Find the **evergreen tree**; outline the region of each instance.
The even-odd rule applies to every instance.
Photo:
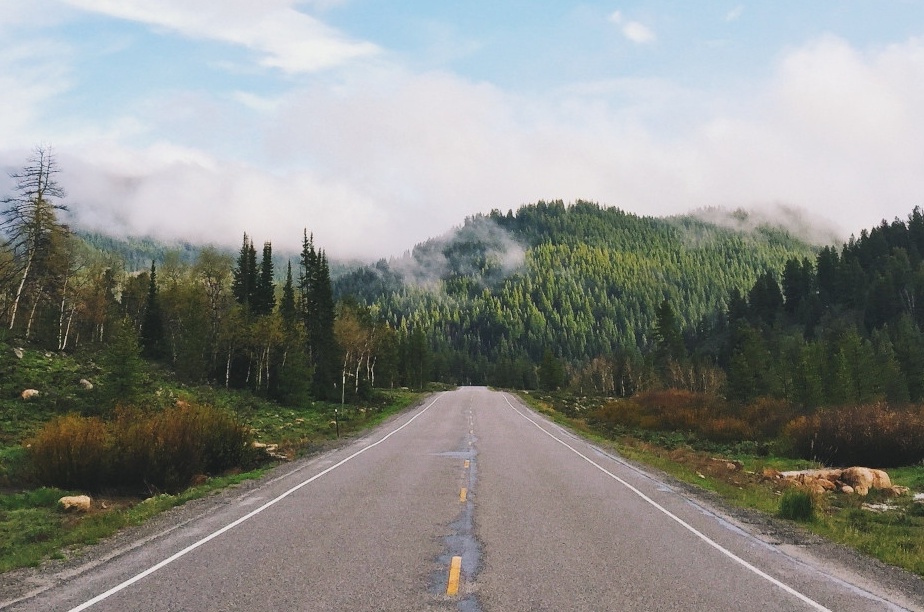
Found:
[[[143,356],[152,359],[159,359],[163,357],[165,352],[165,342],[164,323],[159,301],[155,262],[152,260],[149,278],[149,284],[146,304],[141,327],[141,341]]]
[[[51,150],[39,146],[22,170],[11,175],[15,182],[15,194],[1,200],[5,208],[0,215],[0,251],[5,251],[10,258],[0,258],[0,296],[10,285],[10,300],[0,299],[8,314],[8,329],[14,329],[20,306],[32,289],[32,300],[36,303],[49,280],[53,280],[50,263],[66,242],[65,238],[70,232],[69,228],[58,220],[56,212],[68,210],[65,206],[56,202],[65,197],[65,192],[55,178],[59,171]]]
[[[141,350],[136,332],[128,321],[123,320],[115,322],[111,338],[104,353],[103,361],[108,373],[104,382],[103,393],[108,399],[109,406],[130,405],[136,400],[144,382],[143,364],[141,358]]]
[[[275,307],[275,299],[274,266],[272,258],[272,247],[270,242],[264,242],[259,274],[255,280],[252,307],[253,314],[257,316],[265,316],[271,314]]]
[[[313,235],[309,236],[306,230],[303,236],[303,247],[300,259],[301,268],[299,282],[301,312],[306,332],[308,352],[314,371],[314,393],[321,399],[333,399],[337,397],[337,374],[339,370],[339,356],[334,334],[334,303],[328,262],[325,253],[314,248]]]
[[[538,369],[538,384],[541,389],[547,391],[554,391],[562,387],[565,381],[565,375],[564,368],[559,360],[557,360],[551,350],[547,348],[544,353],[543,357]]]
[[[286,280],[282,290],[282,294],[279,306],[279,310],[285,326],[289,330],[293,329],[298,316],[292,272],[291,262],[288,262],[287,269]]]
[[[258,274],[256,259],[256,252],[252,241],[245,232],[236,267],[233,271],[232,292],[237,302],[243,306],[248,312],[252,312],[256,301]]]

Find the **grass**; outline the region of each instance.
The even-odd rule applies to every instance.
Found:
[[[652,432],[602,431],[589,425],[581,416],[590,410],[578,408],[573,397],[560,412],[556,397],[521,394],[522,399],[535,409],[560,424],[605,447],[612,448],[628,459],[654,467],[682,481],[716,493],[734,506],[756,510],[794,520],[812,532],[865,553],[884,562],[924,576],[924,504],[914,503],[910,495],[897,498],[887,498],[884,492],[873,491],[866,497],[829,494],[818,500],[812,500],[810,521],[804,499],[796,501],[797,495],[785,493],[775,482],[759,477],[766,467],[781,471],[816,468],[819,464],[775,454],[773,444],[767,448],[768,453],[750,454],[742,451],[749,445],[733,444],[718,447],[706,444],[706,449],[697,447],[699,441],[681,432]],[[915,492],[924,492],[924,464],[888,469],[892,483],[908,487]],[[882,512],[875,512],[862,508],[864,504],[889,503],[893,508]],[[725,469],[726,461],[738,461],[742,468],[735,470]]]

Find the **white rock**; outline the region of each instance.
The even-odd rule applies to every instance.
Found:
[[[35,389],[25,389],[21,394],[21,398],[24,400],[29,400],[40,395],[39,391]]]
[[[72,509],[81,512],[88,512],[92,506],[92,501],[90,497],[86,495],[81,495],[79,496],[67,496],[60,498],[58,502],[64,510],[68,510]]]

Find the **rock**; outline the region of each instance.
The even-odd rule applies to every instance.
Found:
[[[19,348],[18,347],[13,349],[14,354],[18,359],[22,359],[24,356],[24,350],[21,348]]]
[[[881,503],[877,504],[863,503],[861,506],[862,509],[872,512],[880,513],[888,511],[897,509],[897,507],[891,504]]]
[[[774,468],[764,468],[761,475],[764,479],[777,480],[782,478],[782,473]]]
[[[876,476],[871,469],[860,467],[851,467],[842,471],[840,480],[845,484],[852,486],[859,495],[866,495],[876,479]]]
[[[872,469],[873,477],[873,481],[870,488],[877,489],[888,489],[892,488],[892,484],[889,475],[883,470]]]
[[[924,504],[924,493],[915,493],[913,497],[913,501],[916,503],[920,503]]]
[[[58,504],[65,510],[73,510],[81,512],[89,512],[92,506],[92,501],[90,497],[86,495],[82,495],[78,496],[66,496],[59,499]]]
[[[840,491],[845,494],[854,494],[855,492],[854,488],[848,485],[844,485],[840,487]]]
[[[905,495],[907,495],[911,490],[907,487],[895,485],[885,490],[887,495],[893,497],[899,497]]]
[[[35,389],[25,389],[21,394],[21,398],[24,400],[30,400],[36,397],[40,396],[40,392]]]
[[[85,379],[80,379],[79,383],[84,390],[91,390],[93,389],[93,385],[89,380]]]

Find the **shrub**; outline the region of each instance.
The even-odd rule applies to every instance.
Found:
[[[924,458],[924,412],[920,407],[912,409],[894,409],[883,403],[822,410],[812,415],[795,418],[785,428],[784,433],[796,454],[803,458],[816,460],[833,465],[866,465],[884,468],[916,464]]]
[[[714,442],[723,442],[725,443],[753,439],[754,435],[752,427],[747,421],[733,417],[718,417],[706,419],[699,424],[699,431],[703,437]]]
[[[96,417],[66,416],[51,422],[30,442],[29,455],[38,481],[66,488],[97,490],[109,487],[121,489],[149,489],[175,491],[187,486],[194,476],[201,474],[214,474],[245,465],[250,458],[250,431],[228,413],[209,406],[183,403],[157,412],[147,413],[131,408],[118,408],[114,420],[104,421]]]
[[[791,404],[785,400],[768,397],[762,397],[754,400],[744,407],[740,417],[750,424],[755,434],[764,439],[770,439],[778,436],[788,422],[794,418],[795,412]]]
[[[779,514],[782,518],[791,520],[807,522],[813,520],[815,516],[816,502],[812,494],[808,491],[796,488],[792,488],[785,491],[780,501]]]
[[[631,428],[639,427],[643,415],[641,407],[636,403],[631,400],[612,400],[607,402],[592,412],[588,416],[588,420],[610,428],[621,426]]]
[[[53,419],[27,444],[34,475],[39,482],[64,488],[97,489],[106,482],[111,435],[106,423],[96,417],[81,417],[74,414]]]

